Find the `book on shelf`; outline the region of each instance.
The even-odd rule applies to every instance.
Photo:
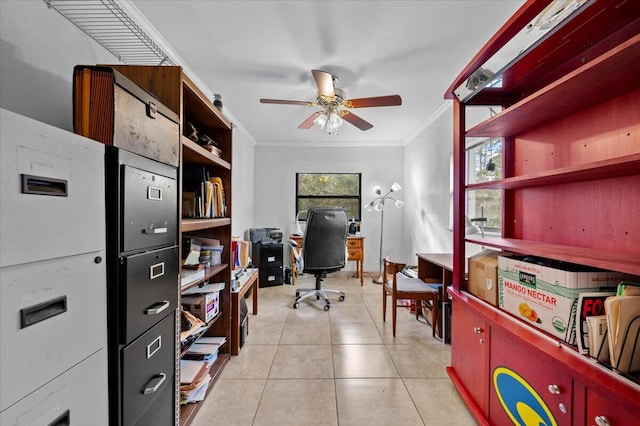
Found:
[[[223,182],[220,177],[210,176],[209,170],[205,167],[185,166],[183,175],[183,217],[198,218],[215,218],[226,217],[226,203],[225,192]],[[188,203],[185,208],[184,203]]]

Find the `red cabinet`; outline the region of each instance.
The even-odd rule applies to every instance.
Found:
[[[488,334],[485,320],[463,307],[459,301],[454,300],[452,304],[452,343],[461,350],[452,351],[452,364],[455,370],[448,372],[457,380],[463,383],[478,411],[486,418],[488,411],[488,371],[486,367],[488,362]]]
[[[636,2],[611,0],[568,2],[562,12],[554,7],[561,3],[548,0],[528,0],[474,57],[453,82],[444,96],[453,101],[454,123],[453,159],[454,171],[453,287],[450,293],[453,299],[452,362],[449,372],[458,391],[480,423],[501,425],[513,423],[504,408],[512,398],[517,411],[535,424],[584,425],[637,425],[640,420],[640,382],[624,377],[578,353],[576,349],[467,293],[465,280],[466,246],[471,243],[517,253],[564,261],[640,276],[640,78],[640,10]],[[497,236],[464,234],[467,194],[482,190],[499,190],[502,194],[501,233]],[[502,175],[485,182],[466,184],[466,147],[479,138],[502,138]],[[488,119],[467,128],[466,107],[486,108]],[[532,398],[525,400],[514,398],[508,384]],[[561,24],[547,32],[542,29],[555,23]],[[504,382],[496,384],[496,370]],[[556,419],[546,423],[543,413]],[[513,46],[523,40],[530,45]],[[481,333],[473,332],[477,323]]]
[[[489,370],[490,380],[490,414],[491,422],[498,425],[509,424],[510,417],[517,418],[522,415],[521,424],[531,424],[529,420],[538,419],[534,424],[553,424],[552,419],[559,425],[572,425],[572,377],[560,366],[556,366],[543,360],[540,353],[533,351],[530,345],[516,341],[509,334],[494,328],[491,333],[490,366]]]

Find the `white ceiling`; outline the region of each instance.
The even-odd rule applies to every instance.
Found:
[[[244,1],[166,0],[162,1],[132,0],[134,4],[184,62],[213,92],[221,94],[224,105],[239,126],[245,129],[258,144],[390,144],[406,142],[423,129],[429,117],[443,106],[445,90],[471,58],[515,11],[523,4],[523,0],[322,1]],[[304,106],[261,104],[259,98],[269,98],[314,101],[317,89],[311,75],[311,69],[327,70],[339,78],[339,87],[347,91],[347,98],[355,98],[399,94],[404,102],[401,106],[356,109],[352,111],[375,126],[370,130],[362,131],[345,122],[336,136],[315,128],[301,130],[296,127],[318,109]]]

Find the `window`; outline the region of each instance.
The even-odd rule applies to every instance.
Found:
[[[502,177],[502,139],[497,138],[481,141],[467,148],[467,184],[491,181]],[[497,233],[501,232],[502,196],[502,190],[481,189],[479,190],[471,190],[466,192],[466,214],[471,219],[481,219],[486,218],[486,222],[480,221],[473,222],[480,227],[484,223],[484,231]]]
[[[357,221],[360,221],[361,207],[361,173],[296,173],[296,214],[315,206],[322,206],[343,207],[346,211],[348,218],[353,218]],[[300,214],[300,220],[306,220],[306,214]]]

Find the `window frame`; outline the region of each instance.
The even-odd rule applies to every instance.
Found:
[[[357,200],[357,216],[354,217],[355,221],[361,221],[362,205],[362,173],[352,172],[296,172],[295,185],[296,189],[295,200],[295,215],[297,216],[300,211],[300,199],[306,199],[310,200],[317,199],[338,199]],[[357,175],[358,179],[358,195],[300,195],[299,186],[299,175]],[[306,221],[306,215],[301,215],[298,221]],[[337,206],[341,208],[345,206]],[[353,217],[349,217],[350,220]]]

